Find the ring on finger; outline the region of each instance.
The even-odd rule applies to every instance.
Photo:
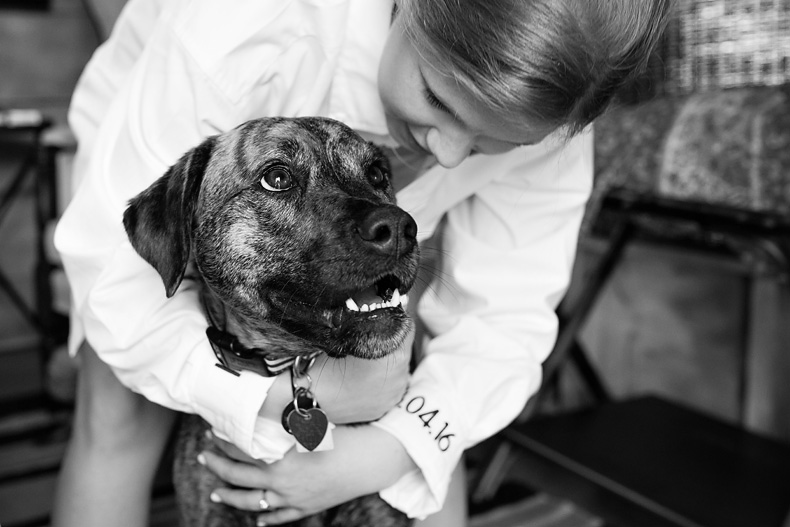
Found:
[[[259,508],[262,511],[266,511],[270,508],[270,504],[269,503],[266,499],[266,489],[262,489],[261,492],[261,496],[258,502]]]

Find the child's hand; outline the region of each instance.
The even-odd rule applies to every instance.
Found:
[[[340,426],[334,430],[334,450],[301,454],[292,448],[281,461],[269,465],[252,460],[228,443],[215,439],[217,445],[226,455],[207,452],[201,454],[202,463],[229,485],[242,488],[218,488],[212,494],[212,499],[242,510],[260,511],[260,501],[263,497],[270,508],[259,515],[259,525],[275,525],[296,520],[332,507],[357,497],[377,492],[393,484],[402,476],[416,467],[398,441],[388,433],[375,427],[363,425],[354,427]]]
[[[381,417],[396,405],[404,395],[409,381],[409,368],[414,332],[411,332],[400,349],[388,356],[375,360],[368,360],[351,357],[333,359],[321,355],[309,371],[312,381],[312,389],[318,403],[332,423],[341,424],[373,421]],[[294,399],[289,375],[281,375],[272,386],[261,410],[260,415],[279,422],[284,408]]]

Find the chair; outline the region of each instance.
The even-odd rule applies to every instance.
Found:
[[[19,159],[19,165],[4,188],[0,200],[0,221],[7,217],[12,205],[23,194],[25,185],[30,179],[37,180],[40,138],[43,132],[49,125],[47,121],[38,111],[21,111],[7,110],[0,113],[0,141],[16,154]],[[35,312],[29,307],[13,282],[8,278],[6,274],[0,271],[0,288],[29,325],[37,330],[42,331],[41,323]]]
[[[595,408],[527,422],[507,429],[503,437],[517,447],[528,469],[524,472],[534,486],[554,495],[567,498],[613,525],[639,527],[783,527],[790,505],[790,449],[785,445],[750,433],[699,412],[658,397],[648,396],[603,404]]]
[[[519,474],[532,488],[567,498],[611,524],[626,527],[705,527],[748,526],[781,527],[784,517],[790,513],[790,447],[729,424],[681,404],[654,396],[615,400],[576,338],[599,294],[619,262],[625,247],[647,228],[658,229],[656,221],[694,223],[712,237],[714,232],[750,237],[758,247],[772,246],[773,264],[790,269],[790,217],[755,212],[648,195],[617,187],[604,193],[599,211],[614,223],[607,249],[573,304],[561,320],[561,330],[552,355],[544,365],[544,388],[528,405],[522,417],[503,432],[474,489],[473,500],[484,501],[496,494],[505,467],[511,466],[517,455],[523,469]],[[547,416],[534,415],[542,400],[552,392],[561,369],[569,362],[577,367],[594,403],[590,408]]]

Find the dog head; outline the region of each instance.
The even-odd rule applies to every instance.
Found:
[[[129,202],[123,221],[132,246],[161,275],[168,298],[176,293],[191,257],[210,295],[221,301],[232,316],[264,333],[282,330],[334,356],[380,357],[399,348],[413,324],[398,299],[412,287],[419,263],[415,221],[395,204],[387,159],[380,150],[337,121],[321,118],[271,118],[250,121],[227,133],[209,138],[185,155],[158,180]]]

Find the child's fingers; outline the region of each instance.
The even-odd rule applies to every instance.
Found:
[[[207,468],[225,482],[231,485],[255,489],[261,489],[270,487],[270,478],[266,468],[261,466],[242,462],[238,462],[213,453],[209,451],[203,451],[198,456],[198,462]]]
[[[268,511],[258,515],[256,525],[262,527],[281,524],[295,521],[304,517],[306,513],[300,509],[289,507],[279,508],[283,499],[271,491],[252,490],[220,488],[212,492],[210,499],[216,503],[222,503],[240,510],[251,511],[260,511],[262,506],[261,500],[264,499],[265,506],[268,506]]]
[[[215,446],[227,456],[232,459],[243,462],[253,463],[256,461],[231,443],[223,440],[217,437],[208,429],[206,432],[206,437],[212,441]]]
[[[302,518],[307,515],[299,509],[289,507],[275,510],[270,512],[264,513],[258,515],[256,525],[259,527],[264,527],[272,525],[277,525],[292,522]]]
[[[224,504],[240,510],[257,512],[264,511],[274,511],[284,504],[282,498],[278,495],[271,491],[266,491],[250,489],[241,489],[219,488],[213,491],[210,496],[211,501]]]

